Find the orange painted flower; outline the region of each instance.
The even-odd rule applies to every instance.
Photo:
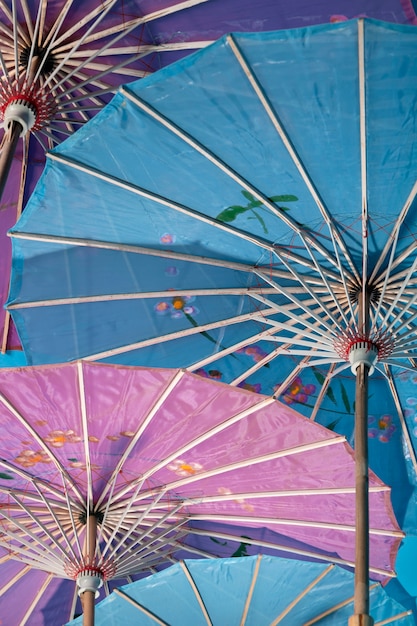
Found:
[[[36,451],[26,449],[21,451],[15,459],[16,463],[24,467],[31,467],[39,463],[51,463],[52,459],[48,456],[46,452],[40,450]]]
[[[253,512],[255,510],[254,509],[253,505],[249,504],[242,498],[237,498],[232,501],[240,505],[245,510],[249,512]],[[219,487],[218,489],[218,493],[222,495],[230,495],[234,493],[228,488],[224,487],[223,487]]]
[[[54,430],[49,433],[43,440],[48,443],[53,447],[59,448],[64,446],[64,444],[69,443],[77,443],[82,441],[82,438],[77,435],[73,430],[68,430],[64,431],[60,430]]]
[[[180,476],[190,476],[195,474],[203,469],[202,465],[198,463],[194,462],[188,463],[181,459],[176,459],[172,464],[168,465],[168,469],[174,472]]]

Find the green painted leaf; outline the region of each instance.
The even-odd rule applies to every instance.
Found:
[[[265,234],[269,233],[268,232],[266,225],[264,221],[260,215],[255,211],[253,209],[253,213],[260,223],[262,227]]]
[[[216,217],[217,220],[228,223],[234,221],[238,215],[245,212],[249,210],[250,207],[244,207],[236,205],[237,206],[231,206],[225,209],[220,213]]]
[[[326,394],[329,399],[335,404],[337,405],[337,402],[332,388],[329,386],[327,389]]]
[[[242,190],[241,192],[244,197],[251,202],[257,202],[257,199],[251,193],[246,190]]]
[[[337,424],[340,420],[340,418],[336,420],[335,420],[326,426],[327,429],[334,431]]]
[[[323,385],[325,378],[321,372],[320,371],[313,367],[312,369],[315,376],[320,385]]]
[[[348,414],[351,414],[351,408],[348,394],[345,387],[342,382],[340,382],[341,390],[341,394],[343,402],[344,405]]]
[[[210,537],[210,540],[214,541],[213,542],[223,546],[227,545],[227,541],[222,542],[213,537]]]
[[[13,480],[15,477],[9,474],[2,472],[0,472],[0,479],[11,480]]]
[[[289,194],[285,195],[280,195],[272,196],[268,198],[271,201],[275,203],[280,202],[289,202],[298,201],[298,197],[294,195],[290,195]]]

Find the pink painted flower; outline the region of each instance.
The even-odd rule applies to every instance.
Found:
[[[392,416],[388,415],[383,415],[378,418],[373,417],[375,416],[370,416],[367,423],[371,426],[368,430],[368,436],[371,438],[376,438],[383,443],[387,443],[391,438],[393,434],[396,430],[396,426],[392,422]]]

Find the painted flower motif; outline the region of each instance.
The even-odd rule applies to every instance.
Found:
[[[388,415],[383,415],[376,419],[374,416],[369,416],[368,423],[368,436],[371,438],[376,438],[383,443],[387,443],[391,438],[397,427],[392,423],[392,416]]]
[[[88,441],[92,443],[99,443],[99,438],[98,438],[94,436],[88,436]]]
[[[259,362],[269,354],[258,346],[259,345],[254,344],[254,345],[247,346],[237,350],[237,354],[238,353],[244,354],[252,358],[254,362]]]
[[[67,443],[78,443],[82,441],[82,438],[76,434],[73,430],[68,430],[64,431],[60,430],[54,430],[49,433],[43,440],[48,443],[53,447],[59,448],[63,447]]]
[[[118,441],[120,438],[120,436],[114,435],[110,435],[106,436],[107,439],[111,441]]]
[[[167,276],[174,277],[178,275],[179,273],[179,271],[177,267],[175,266],[167,266],[165,270],[165,275]]]
[[[178,459],[174,461],[174,462],[167,466],[169,470],[174,472],[180,476],[190,476],[194,475],[203,469],[202,465],[196,462],[188,463],[182,459]]]
[[[237,498],[232,501],[234,502],[240,505],[241,505],[242,509],[243,509],[249,512],[253,512],[255,510],[253,505],[249,504],[242,498]],[[232,495],[233,493],[229,488],[223,487],[219,487],[218,489],[218,493],[222,495]]]
[[[15,457],[15,461],[20,465],[27,468],[32,467],[38,463],[51,463],[52,459],[48,456],[46,452],[41,450],[35,451],[27,449],[21,451],[17,457]]]
[[[281,397],[282,401],[288,404],[292,404],[297,403],[302,404],[306,404],[310,396],[314,394],[316,390],[315,385],[311,384],[304,385],[300,377],[296,377],[283,393]],[[273,390],[277,391],[280,385],[276,385]]]
[[[241,388],[257,393],[261,393],[261,384],[259,383],[250,384],[245,381],[243,381],[237,385],[240,389]]]
[[[168,233],[164,233],[160,238],[160,243],[167,245],[174,243],[176,238],[175,235]]]
[[[120,434],[122,436],[130,438],[134,437],[135,433],[134,431],[121,431]]]
[[[206,370],[202,368],[198,368],[194,373],[202,377],[207,378],[211,378],[216,380],[220,380],[222,378],[223,374],[218,370]]]
[[[200,313],[197,308],[190,304],[195,298],[192,296],[175,296],[169,301],[159,301],[154,307],[155,312],[159,315],[169,315],[172,319],[181,318],[185,315],[190,316]]]

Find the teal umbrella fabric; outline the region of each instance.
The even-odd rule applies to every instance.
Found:
[[[337,566],[298,561],[264,555],[257,557],[193,560],[183,561],[149,577],[116,589],[96,606],[96,626],[122,626],[126,624],[176,626],[233,626],[241,624],[247,626],[287,626],[302,625],[338,626],[346,624],[352,610],[353,575]],[[390,597],[380,585],[376,584],[371,588],[371,605],[376,624],[391,624],[395,626],[411,626],[415,624],[412,612]],[[83,623],[79,617],[67,624],[73,626]]]

